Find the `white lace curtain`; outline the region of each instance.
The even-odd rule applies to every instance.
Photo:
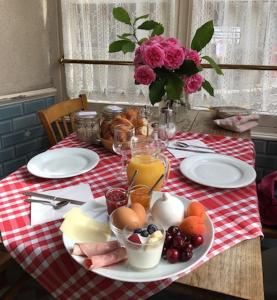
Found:
[[[208,20],[214,19],[215,31],[213,40],[205,49],[205,54],[209,55],[216,59],[218,63],[237,64],[246,64],[277,65],[277,0],[246,0],[242,1],[238,0],[234,1],[228,0],[198,0],[192,2],[192,32]],[[191,104],[197,106],[208,106],[233,105],[244,106],[259,111],[273,114],[277,114],[277,71],[258,71],[224,70],[224,76],[218,76],[210,71],[205,71],[205,75],[213,84],[216,89],[216,95],[214,98],[207,95],[203,92],[195,94],[191,97]]]
[[[86,59],[117,60],[133,60],[133,54],[109,53],[108,48],[109,44],[116,39],[116,35],[124,32],[128,29],[126,25],[114,20],[112,16],[113,7],[122,6],[137,16],[150,13],[151,18],[164,24],[166,35],[176,36],[178,22],[176,17],[179,12],[179,20],[186,20],[191,13],[191,34],[195,32],[198,27],[207,21],[213,19],[215,27],[214,37],[203,53],[212,57],[219,63],[236,64],[252,64],[277,65],[277,0],[147,0],[61,0],[62,5],[64,52],[65,58]],[[212,70],[205,70],[204,75],[216,89],[214,98],[203,92],[193,94],[190,98],[192,106],[201,106],[238,105],[264,112],[277,114],[277,71],[258,71],[224,70],[224,76],[215,75]],[[131,103],[148,101],[147,92],[147,87],[134,85],[133,76],[133,67],[66,64],[66,84],[69,97],[77,96],[81,92],[87,93],[90,98],[102,101]],[[188,1],[186,7],[192,10],[178,11],[180,1]]]
[[[161,22],[165,28],[165,35],[175,36],[176,25],[174,21],[175,17],[175,0],[142,0],[138,1],[134,0],[125,0],[121,1],[113,0],[62,0],[63,43],[64,49],[64,54],[65,58],[96,60],[132,60],[135,54],[109,53],[108,50],[109,44],[117,39],[117,35],[126,32],[130,32],[128,26],[115,20],[112,15],[112,8],[122,6],[134,15],[139,16],[150,13],[151,19]],[[133,71],[133,67],[119,66],[88,65],[74,64],[66,64],[66,86],[69,97],[75,97],[81,92],[85,92],[90,98],[102,101],[133,103],[138,101],[147,103],[148,99],[146,90],[141,86],[134,85]],[[143,37],[145,32],[139,33]]]

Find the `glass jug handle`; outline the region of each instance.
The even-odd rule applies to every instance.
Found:
[[[166,184],[167,181],[169,176],[170,170],[170,162],[169,160],[165,155],[160,153],[158,157],[160,158],[163,163],[165,167],[165,175],[164,179],[163,184]]]

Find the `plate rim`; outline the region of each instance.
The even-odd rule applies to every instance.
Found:
[[[76,147],[64,147],[60,148],[54,149],[49,149],[36,155],[29,160],[26,167],[27,167],[28,172],[33,175],[41,178],[50,179],[59,179],[68,178],[83,174],[87,172],[96,167],[100,160],[100,158],[98,154],[94,151],[86,148]],[[80,171],[68,174],[69,175],[56,175],[58,176],[52,175],[46,176],[40,173],[34,172],[31,168],[31,164],[33,164],[35,160],[39,159],[37,158],[44,156],[48,151],[48,153],[53,151],[57,152],[68,151],[73,151],[71,150],[77,151],[81,151],[93,156],[96,162],[92,164],[88,167]]]
[[[253,183],[256,178],[257,175],[255,170],[251,165],[244,161],[235,157],[229,155],[213,153],[204,153],[206,154],[201,154],[189,157],[182,160],[179,166],[179,171],[180,169],[181,174],[192,181],[202,185],[210,187],[226,189],[226,188],[231,189],[239,188],[248,186],[249,184]],[[240,165],[244,165],[252,174],[253,179],[246,181],[243,183],[235,185],[225,184],[218,185],[216,184],[209,184],[204,182],[200,180],[198,180],[193,177],[189,176],[189,174],[185,174],[184,169],[183,171],[184,165],[186,165],[192,161],[196,160],[207,159],[212,156],[214,157],[218,157],[226,159],[230,161],[235,161],[239,163]]]
[[[120,278],[113,276],[109,276],[109,272],[103,274],[103,270],[108,270],[106,269],[110,267],[109,266],[89,271],[109,279],[118,280],[124,282],[150,282],[162,280],[174,277],[186,272],[187,269],[191,269],[192,268],[199,263],[199,261],[205,257],[212,247],[214,243],[215,233],[214,225],[207,211],[206,212],[206,222],[208,222],[211,228],[211,239],[209,243],[207,248],[197,260],[192,264],[180,270],[173,273],[168,276],[166,275],[162,276],[158,276],[154,278],[147,279],[143,278],[135,279],[129,277],[125,279]],[[83,267],[84,269],[84,266],[77,260],[78,256],[75,256],[71,254],[69,250],[66,246],[65,243],[65,239],[70,240],[68,241],[75,242],[69,237],[65,235],[67,234],[62,233],[62,238],[64,246],[66,250],[73,260]],[[185,199],[186,202],[192,202],[185,197],[183,197],[179,196],[172,193],[172,195],[179,198],[180,199]],[[188,262],[180,262],[184,264]],[[142,271],[138,271],[139,273],[144,272]],[[162,192],[157,192],[160,193]]]

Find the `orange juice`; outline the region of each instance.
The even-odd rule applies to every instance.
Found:
[[[163,162],[158,158],[154,158],[150,155],[146,155],[142,154],[144,155],[137,155],[133,156],[127,166],[127,176],[129,181],[133,174],[134,174],[135,170],[138,170],[138,173],[135,179],[135,180],[134,184],[137,185],[141,184],[142,185],[146,185],[150,187],[152,187],[162,174],[165,174],[165,167]],[[162,188],[163,180],[160,180],[162,181],[158,184],[154,190],[158,191]]]

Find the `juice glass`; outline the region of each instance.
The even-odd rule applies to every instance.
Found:
[[[164,183],[168,177],[170,170],[170,165],[169,161],[166,156],[160,153],[161,149],[159,143],[151,137],[147,136],[143,136],[139,135],[131,138],[130,149],[131,147],[131,158],[127,165],[127,176],[129,184],[132,176],[137,169],[138,173],[134,180],[134,185],[146,185],[152,187],[160,177],[162,174],[164,177],[155,188],[154,191],[159,191]]]
[[[146,185],[136,185],[132,187],[129,194],[131,204],[132,203],[139,203],[144,207],[146,211],[149,210],[151,198],[151,195],[149,195],[150,187]]]

